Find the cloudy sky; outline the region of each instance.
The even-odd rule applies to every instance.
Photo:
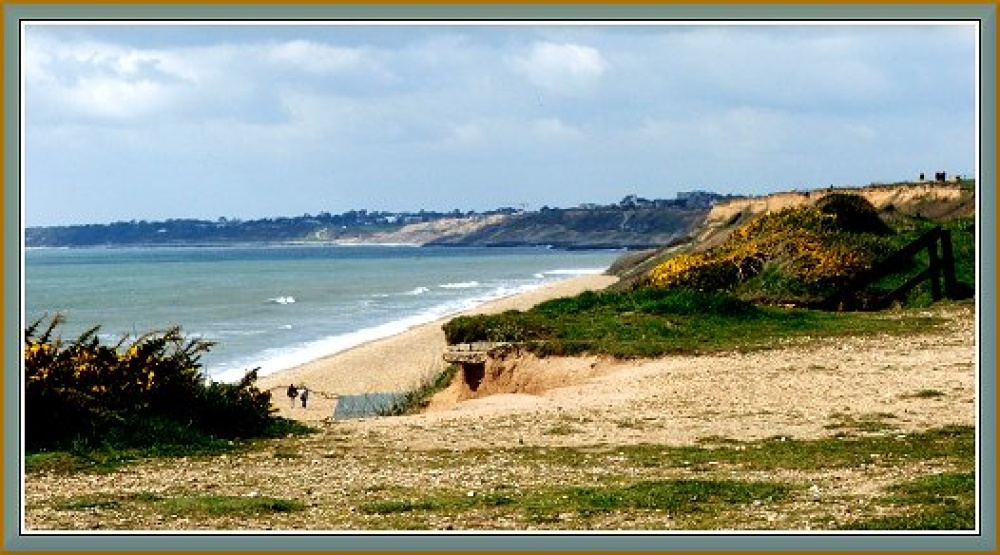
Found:
[[[27,25],[21,53],[24,94],[25,210],[27,226],[143,219],[289,216],[351,210],[480,210],[504,206],[573,206],[585,202],[614,203],[629,193],[656,199],[695,189],[742,194],[912,179],[921,171],[972,174],[976,168],[976,27],[957,25],[455,25]]]

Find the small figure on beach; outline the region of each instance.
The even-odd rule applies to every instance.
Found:
[[[301,404],[302,408],[307,408],[307,401],[309,394],[309,389],[306,387],[304,385],[300,394]]]
[[[295,385],[291,384],[287,390],[287,395],[290,400],[290,408],[294,408],[295,404],[295,400],[298,395],[298,391]]]

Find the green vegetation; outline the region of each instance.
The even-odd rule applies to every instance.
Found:
[[[397,447],[374,445],[351,454],[372,470],[402,464],[408,474],[456,472],[475,466],[508,469],[491,480],[429,480],[422,484],[400,485],[380,483],[347,488],[342,497],[316,496],[309,502],[333,520],[311,521],[314,526],[402,530],[456,528],[501,529],[603,529],[607,528],[712,530],[717,529],[886,529],[971,529],[974,525],[975,429],[965,425],[914,432],[884,430],[874,433],[856,430],[842,436],[803,440],[783,436],[746,442],[716,436],[690,446],[656,444],[567,447],[536,447],[422,450],[409,453],[403,464]],[[188,491],[173,488],[164,491],[96,492],[46,500],[45,508],[128,520],[130,528],[148,525],[150,514],[188,518],[200,528],[221,524],[235,516],[275,525],[274,519],[306,508],[297,495]],[[853,490],[892,476],[875,495]],[[549,478],[525,477],[538,470]],[[245,485],[237,482],[235,492],[246,492]]]
[[[710,293],[681,289],[662,289],[645,288],[628,291],[587,292],[575,297],[544,302],[527,311],[509,311],[500,314],[458,317],[445,324],[444,329],[449,344],[483,341],[518,342],[540,356],[550,355],[605,354],[620,358],[654,357],[674,353],[711,352],[737,349],[746,350],[771,348],[779,341],[789,338],[823,335],[852,335],[876,333],[905,333],[933,328],[942,322],[936,317],[919,314],[834,313],[811,310],[758,306],[723,293]]]
[[[458,522],[473,527],[492,527],[501,520],[517,527],[585,528],[626,520],[640,528],[716,529],[768,526],[758,520],[763,512],[796,519],[803,499],[815,499],[809,489],[837,469],[880,473],[892,468],[915,468],[928,464],[956,468],[954,472],[924,476],[889,488],[873,502],[837,497],[829,502],[849,504],[854,520],[838,521],[822,512],[806,517],[817,526],[850,529],[970,529],[974,524],[973,477],[975,434],[973,427],[955,426],[910,433],[886,430],[807,440],[779,437],[747,442],[713,437],[711,446],[642,445],[574,447],[523,447],[501,452],[491,449],[457,452],[447,449],[431,452],[419,463],[438,469],[474,464],[493,464],[499,460],[516,467],[544,467],[555,474],[572,474],[578,469],[602,467],[601,478],[588,483],[529,487],[515,483],[477,484],[475,490],[388,488],[366,491],[377,496],[357,505],[369,525],[408,529],[434,528],[440,522]],[[735,471],[783,475],[782,481],[733,478]],[[836,486],[823,485],[821,490],[843,486],[840,478],[834,478]]]
[[[975,219],[970,217],[957,219],[942,223],[922,218],[894,218],[895,235],[891,237],[891,244],[894,249],[901,248],[913,240],[936,227],[940,227],[950,232],[953,249],[958,298],[969,298],[973,296],[976,279],[975,226]],[[899,273],[891,274],[875,282],[869,290],[872,295],[879,295],[889,292],[901,285],[911,276],[928,269],[929,263],[925,252],[913,258],[909,266],[899,268]],[[907,295],[904,305],[911,307],[926,307],[933,303],[930,282],[923,282]]]
[[[674,353],[766,348],[783,339],[796,336],[904,333],[935,325],[938,321],[913,314],[889,317],[884,314],[841,314],[801,309],[778,308],[786,305],[821,306],[836,292],[872,270],[883,259],[936,226],[934,221],[902,216],[893,217],[891,227],[862,196],[836,193],[824,196],[812,206],[785,209],[758,217],[735,231],[722,245],[703,253],[681,253],[651,268],[646,278],[630,288],[594,292],[544,303],[526,312],[512,311],[495,315],[459,317],[443,326],[449,344],[483,341],[521,343],[538,355],[606,354],[620,358],[651,357]],[[965,217],[944,224],[951,233],[959,299],[972,296],[975,279],[974,220]],[[898,287],[929,264],[918,255],[913,263],[855,293],[857,305],[864,306]],[[926,306],[930,300],[930,286],[925,283],[910,293],[906,306]]]
[[[379,416],[396,416],[416,413],[425,408],[433,395],[446,388],[451,382],[458,370],[458,366],[450,365],[443,371],[425,381],[419,386],[408,392],[389,406],[379,411]]]
[[[77,511],[94,509],[107,510],[124,510],[136,507],[151,508],[159,513],[174,516],[195,516],[202,515],[219,516],[223,515],[252,516],[273,513],[285,513],[303,510],[305,506],[302,502],[263,496],[182,495],[171,497],[148,492],[123,494],[108,494],[96,496],[83,496],[60,500],[55,505],[56,510]]]
[[[924,476],[912,481],[898,484],[889,488],[889,495],[881,499],[884,504],[898,506],[905,510],[905,514],[860,520],[845,524],[842,528],[860,530],[969,530],[974,528],[975,518],[975,476],[971,471],[961,473],[947,473]]]
[[[640,481],[627,485],[583,486],[548,488],[523,494],[502,491],[470,496],[466,495],[442,494],[429,498],[379,501],[365,504],[359,508],[362,513],[380,515],[415,512],[451,512],[493,508],[501,508],[506,512],[520,512],[527,521],[537,523],[557,522],[570,515],[586,518],[605,513],[628,511],[659,511],[674,516],[687,515],[714,516],[726,510],[745,506],[755,501],[772,503],[786,498],[794,488],[781,483],[741,481],[737,480],[672,479],[667,480]]]
[[[938,390],[930,389],[923,389],[907,395],[904,397],[911,398],[919,398],[923,399],[938,398],[943,397],[947,394]]]
[[[748,470],[772,471],[782,469],[815,470],[856,467],[866,465],[892,465],[911,460],[954,458],[958,461],[972,461],[974,456],[975,438],[974,429],[970,427],[946,427],[918,433],[902,433],[890,435],[856,435],[846,434],[831,438],[808,440],[780,437],[746,443],[736,442],[719,447],[671,447],[659,445],[622,446],[618,451],[638,466],[659,466],[663,465],[697,467],[710,463],[735,465]]]
[[[256,371],[249,372],[238,384],[210,383],[201,375],[199,357],[212,346],[207,341],[185,338],[177,328],[108,346],[100,343],[96,326],[69,343],[54,335],[62,317],[56,316],[43,328],[41,320],[25,329],[25,442],[29,454],[27,467],[71,470],[76,468],[109,469],[123,461],[145,456],[208,455],[233,449],[239,440],[307,431],[305,427],[274,416],[269,394],[255,387]]]
[[[857,195],[834,193],[823,197],[812,206],[789,208],[763,215],[740,227],[721,245],[704,253],[680,254],[655,267],[649,274],[646,285],[659,288],[689,288],[704,291],[727,291],[747,300],[777,303],[816,304],[853,280],[890,252],[891,244],[887,237],[891,231],[868,201]]]

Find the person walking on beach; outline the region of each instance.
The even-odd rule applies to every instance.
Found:
[[[291,384],[287,390],[287,395],[290,400],[290,408],[294,408],[295,404],[295,400],[298,395],[298,391],[294,384]]]
[[[301,393],[300,392],[301,405],[304,410],[307,406],[307,400],[309,395],[309,391],[307,387],[303,386]]]

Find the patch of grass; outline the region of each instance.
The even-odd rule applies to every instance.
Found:
[[[316,429],[288,419],[276,417],[258,438],[247,440],[227,440],[207,435],[188,432],[178,436],[171,436],[167,431],[155,441],[148,439],[145,446],[130,446],[117,443],[111,438],[99,446],[88,442],[80,442],[65,450],[41,451],[25,454],[25,469],[26,473],[43,472],[65,474],[81,472],[103,473],[112,472],[129,463],[144,459],[162,457],[208,457],[241,452],[260,447],[263,440],[281,437],[314,433]]]
[[[885,431],[895,429],[893,425],[886,421],[897,418],[896,416],[888,413],[880,413],[862,414],[857,416],[841,413],[835,413],[830,416],[833,422],[824,426],[827,429],[836,429],[848,431],[853,431],[865,433],[876,433]]]
[[[365,514],[373,514],[384,515],[398,513],[403,513],[417,511],[432,511],[438,509],[441,505],[433,501],[427,500],[390,500],[368,503],[363,505],[358,509]]]
[[[188,496],[167,498],[156,504],[158,509],[169,514],[180,514],[193,515],[198,514],[221,515],[241,515],[250,516],[271,513],[287,513],[305,509],[304,504],[298,501],[262,496],[249,497],[233,496],[203,495],[205,496]]]
[[[542,433],[549,435],[572,435],[583,431],[567,423],[561,423],[547,429]]]
[[[174,515],[238,515],[253,516],[270,513],[284,513],[302,510],[306,507],[301,502],[265,496],[252,496],[187,495],[167,497],[151,492],[139,492],[137,493],[85,496],[61,500],[55,503],[55,509],[74,511],[96,509],[124,509],[140,507],[150,508],[160,513]]]
[[[741,444],[740,440],[716,435],[708,436],[697,438],[695,443],[702,445],[725,445],[732,446]]]
[[[300,458],[303,456],[301,454],[295,451],[289,450],[285,448],[280,448],[274,451],[274,458],[279,459],[293,459]]]
[[[408,392],[391,405],[379,411],[379,416],[396,416],[416,413],[425,408],[433,395],[448,387],[460,367],[456,365],[450,365],[443,371],[425,381],[413,390]]]
[[[646,428],[647,424],[643,421],[638,419],[632,418],[625,418],[614,421],[615,425],[619,428],[624,429],[630,429],[641,430]]]
[[[444,325],[446,336],[450,344],[481,341],[504,341],[521,343],[526,349],[540,356],[552,355],[605,354],[621,359],[655,357],[672,354],[764,349],[773,348],[789,337],[841,336],[878,334],[901,334],[934,329],[942,323],[942,319],[915,312],[889,315],[876,313],[834,313],[811,310],[756,306],[722,293],[705,293],[675,289],[638,289],[633,291],[588,292],[575,297],[545,302],[527,311],[510,311],[500,314],[457,317]]]
[[[882,499],[883,503],[902,507],[903,514],[870,519],[857,520],[844,525],[842,529],[863,530],[970,530],[975,528],[975,475],[971,472],[963,473],[945,473],[921,477],[913,481],[894,485],[889,488],[889,495]]]
[[[930,389],[923,389],[910,394],[903,395],[903,398],[910,398],[925,399],[938,398],[946,396],[945,393],[938,390]]]
[[[676,480],[646,481],[623,487],[575,487],[567,490],[568,505],[583,514],[629,509],[658,510],[679,514],[702,512],[716,512],[721,505],[744,505],[756,500],[769,502],[786,497],[793,488],[783,484],[768,482],[755,482],[732,480],[700,480],[678,479]]]
[[[873,435],[850,435],[812,439],[778,437],[746,442],[724,438],[705,438],[703,445],[681,446],[654,444],[623,445],[608,449],[565,447],[536,447],[526,446],[504,452],[504,457],[516,457],[518,464],[535,464],[553,467],[580,468],[624,463],[635,467],[701,469],[727,466],[756,471],[789,470],[809,471],[874,465],[885,466],[922,460],[945,460],[960,465],[973,465],[975,451],[975,429],[970,426],[946,426],[920,432]],[[441,459],[443,467],[451,464],[455,453],[446,449],[427,451],[428,456]],[[468,449],[465,454],[475,460],[488,460],[496,453],[488,449]]]
[[[715,448],[691,447],[675,447],[647,444],[622,447],[618,450],[636,464],[642,466],[664,466],[695,467],[709,463],[737,465],[748,470],[776,470],[780,469],[811,470],[894,464],[903,461],[951,458],[961,462],[974,460],[975,436],[973,427],[950,426],[924,432],[904,434],[889,437],[879,436],[841,437],[806,440],[775,438]]]
[[[62,499],[54,502],[54,507],[58,510],[72,511],[96,509],[117,509],[132,503],[152,503],[164,500],[161,495],[151,492],[131,492],[122,494],[104,495],[87,495]]]
[[[699,480],[677,479],[644,481],[621,485],[581,486],[545,488],[518,495],[511,492],[493,492],[471,496],[459,494],[439,494],[401,500],[394,499],[365,503],[358,508],[363,514],[387,516],[414,513],[450,513],[473,510],[488,510],[517,515],[531,523],[540,524],[557,523],[568,513],[584,519],[603,514],[642,511],[658,511],[677,517],[697,514],[700,518],[709,517],[756,502],[765,503],[779,502],[789,496],[793,488],[783,483],[730,480]],[[420,518],[414,514],[415,522]]]
[[[920,218],[911,218],[897,223],[898,234],[893,238],[894,246],[900,248],[935,227],[939,226],[951,232],[953,255],[958,299],[973,298],[976,280],[975,218],[961,218],[943,223]],[[920,251],[907,268],[900,268],[900,273],[888,275],[872,284],[870,288],[873,293],[883,294],[893,290],[901,285],[910,277],[929,268],[929,261],[926,251]],[[933,302],[930,282],[923,282],[908,294],[901,306],[919,308],[930,306]]]
[[[86,497],[74,498],[60,501],[55,504],[56,510],[72,511],[76,511],[94,509],[113,509],[121,507],[121,502],[114,499],[108,499],[99,497],[85,496]]]

